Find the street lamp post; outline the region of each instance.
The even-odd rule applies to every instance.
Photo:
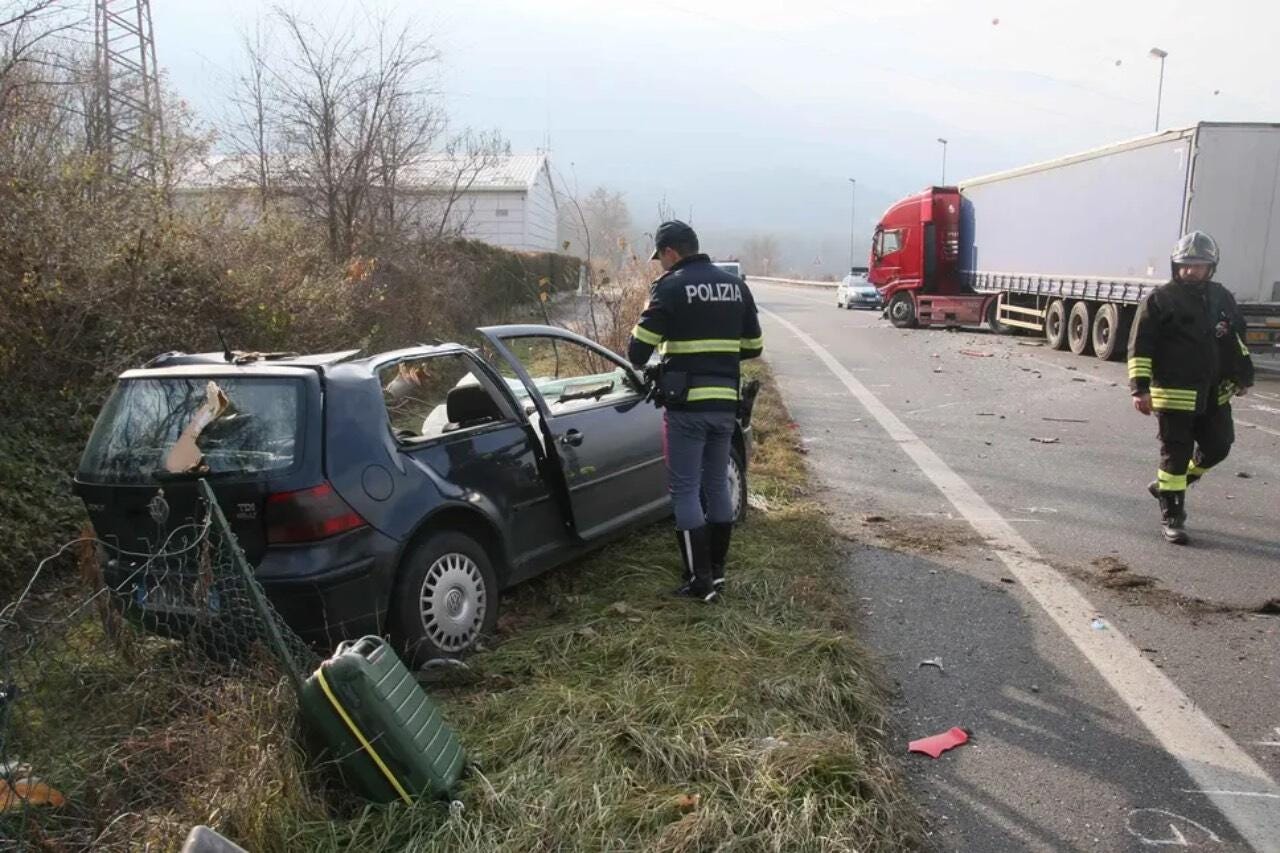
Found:
[[[941,185],[945,185],[947,149],[948,140],[940,137],[936,140],[942,145],[942,170]]]
[[[1165,63],[1168,53],[1157,47],[1153,47],[1149,53],[1149,57],[1160,61],[1160,68],[1155,120],[1155,131],[1159,133],[1163,82]]]
[[[854,245],[855,235],[856,179],[850,178],[848,180],[851,185],[851,202],[850,225],[850,258],[849,265],[851,274],[854,265],[855,251]]]

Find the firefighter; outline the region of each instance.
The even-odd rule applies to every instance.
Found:
[[[1185,500],[1186,488],[1227,457],[1234,437],[1230,398],[1246,394],[1254,379],[1253,363],[1244,342],[1245,323],[1230,291],[1212,279],[1220,258],[1216,242],[1206,233],[1193,231],[1180,238],[1171,257],[1172,280],[1149,293],[1139,307],[1130,337],[1128,367],[1134,409],[1145,415],[1157,414],[1160,461],[1156,479],[1147,489],[1160,503],[1163,537],[1173,544],[1187,543]]]
[[[697,235],[687,223],[669,220],[658,227],[652,259],[660,261],[665,274],[651,285],[649,303],[632,331],[627,357],[637,369],[644,369],[656,347],[662,360],[650,373],[656,386],[655,400],[664,407],[664,449],[683,570],[682,584],[675,594],[713,602],[724,587],[724,569],[733,528],[733,509],[727,474],[740,394],[740,361],[761,355],[763,340],[753,296],[743,280],[714,266],[706,254],[700,254]]]

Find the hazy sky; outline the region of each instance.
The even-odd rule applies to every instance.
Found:
[[[941,137],[948,138],[947,177],[950,182],[1151,132],[1160,63],[1146,56],[1153,45],[1168,50],[1161,124],[1164,129],[1203,120],[1280,121],[1280,64],[1273,41],[1280,30],[1280,3],[1089,0],[978,3],[911,0],[877,3],[656,0],[628,4],[597,0],[388,0],[380,5],[415,21],[443,53],[438,85],[454,123],[503,130],[517,151],[531,151],[550,139],[554,166],[584,194],[597,183],[624,190],[638,226],[656,218],[660,200],[694,221],[710,251],[728,253],[745,234],[768,233],[782,238],[793,266],[836,270],[849,261],[850,176],[857,179],[856,234],[860,256],[878,217],[892,201],[941,179]],[[217,114],[228,74],[238,61],[237,32],[269,6],[247,0],[153,0],[159,59],[174,87],[204,114]],[[352,4],[305,4],[318,20],[343,20]]]

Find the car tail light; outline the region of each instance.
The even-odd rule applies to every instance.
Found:
[[[294,544],[319,540],[368,525],[366,521],[337,494],[330,483],[325,482],[317,486],[301,490],[279,493],[268,496],[266,506],[267,539],[269,544]]]

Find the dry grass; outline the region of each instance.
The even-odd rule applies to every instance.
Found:
[[[119,817],[64,836],[60,849],[172,849],[192,823],[209,822],[255,853],[298,850],[583,851],[881,851],[914,849],[920,840],[918,817],[885,744],[886,694],[869,656],[850,632],[836,541],[817,505],[809,502],[803,460],[776,390],[767,380],[756,410],[757,440],[750,488],[768,499],[769,511],[755,511],[736,537],[729,567],[730,592],[719,606],[701,606],[664,595],[678,577],[677,556],[667,529],[650,529],[514,591],[503,600],[505,615],[491,648],[473,655],[465,678],[431,688],[478,763],[459,793],[460,810],[436,803],[368,807],[307,766],[295,741],[293,697],[287,686],[159,665],[143,671],[102,654],[101,637],[87,637],[76,679],[49,686],[51,702],[60,696],[58,730],[72,741],[80,727],[111,728],[110,749],[76,753],[80,782],[65,791],[88,812]],[[164,655],[163,643],[135,655]]]

